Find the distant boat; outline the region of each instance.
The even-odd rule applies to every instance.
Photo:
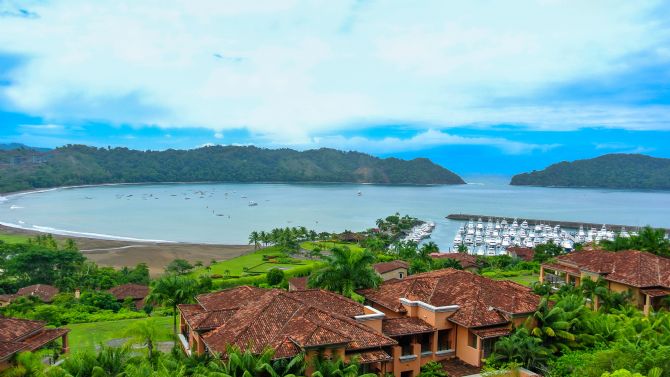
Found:
[[[248,205],[249,206],[256,206],[259,204],[253,201],[250,201]]]
[[[358,196],[362,196],[362,192],[360,191],[358,191],[357,194]]]

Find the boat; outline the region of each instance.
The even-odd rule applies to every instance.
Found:
[[[256,206],[259,204],[253,201],[250,201],[248,204],[248,206]]]
[[[362,192],[360,191],[358,191],[357,194],[357,196],[362,196]]]

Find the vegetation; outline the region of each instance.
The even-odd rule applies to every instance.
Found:
[[[513,176],[510,185],[554,186],[561,187],[595,187],[619,189],[651,189],[666,190],[670,189],[670,159],[658,158],[637,154],[608,154],[596,158],[569,162],[561,162],[550,166],[543,170]]]
[[[29,189],[73,185],[111,183],[224,181],[231,182],[352,182],[408,184],[465,184],[463,180],[452,172],[424,158],[419,158],[408,161],[392,158],[382,159],[358,152],[344,152],[325,148],[300,152],[288,149],[263,149],[251,146],[212,146],[189,150],[140,151],[123,148],[98,148],[79,145],[68,145],[54,150],[42,151],[26,149],[0,150],[0,192],[9,192]]]
[[[327,264],[324,268],[317,270],[310,276],[309,283],[310,287],[318,287],[336,292],[348,297],[355,297],[354,291],[358,289],[375,287],[381,282],[381,278],[377,274],[371,266],[375,261],[374,255],[368,251],[354,251],[345,247],[343,248],[336,248],[332,250],[331,255],[326,257]]]
[[[65,326],[71,330],[68,335],[70,348],[72,353],[76,353],[86,351],[94,351],[96,347],[105,346],[111,341],[123,339],[130,337],[136,337],[135,333],[129,334],[126,330],[136,327],[138,323],[144,323],[147,318],[143,318],[98,322],[69,324]],[[151,319],[156,329],[156,332],[153,337],[153,343],[158,342],[169,341],[173,339],[172,330],[172,322],[170,317],[152,317]],[[138,343],[143,343],[143,340],[139,340]]]
[[[638,236],[631,236],[627,238],[617,236],[613,241],[605,240],[600,242],[600,246],[607,250],[613,251],[630,250],[638,250],[645,251],[670,258],[670,241],[666,237],[666,231],[663,229],[655,229],[649,226],[647,226],[640,230]]]
[[[171,308],[173,320],[173,332],[177,334],[177,306],[183,304],[191,302],[197,294],[201,291],[194,279],[188,277],[175,275],[166,275],[157,280],[152,282],[150,294],[146,298],[146,302],[155,302]]]

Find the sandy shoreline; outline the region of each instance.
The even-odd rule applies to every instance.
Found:
[[[101,266],[120,268],[126,266],[131,267],[143,262],[148,264],[152,276],[156,276],[163,272],[165,266],[171,261],[177,258],[184,259],[192,263],[200,261],[206,264],[213,259],[218,261],[230,259],[254,250],[252,245],[224,245],[180,243],[161,243],[134,241],[126,241],[79,237],[54,235],[55,238],[60,240],[71,239],[75,240],[79,248],[87,258]],[[0,233],[3,234],[32,236],[45,233],[29,230],[9,227],[0,225]]]

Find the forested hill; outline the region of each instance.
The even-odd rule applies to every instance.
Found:
[[[510,185],[521,185],[567,187],[591,187],[625,189],[651,189],[666,190],[670,189],[670,159],[658,158],[637,154],[608,154],[593,159],[579,160],[572,162],[561,162],[550,166],[543,170],[515,175],[511,181]]]
[[[382,159],[358,152],[344,152],[331,149],[308,150],[303,152],[287,149],[263,149],[255,147],[227,146],[215,146],[189,150],[140,151],[123,148],[107,149],[76,145],[70,145],[48,151],[38,151],[26,148],[0,151],[0,193],[37,188],[89,184],[112,183],[216,181],[225,182],[346,182],[402,184],[461,184],[465,183],[459,176],[425,158],[414,159],[409,161],[392,158]]]

